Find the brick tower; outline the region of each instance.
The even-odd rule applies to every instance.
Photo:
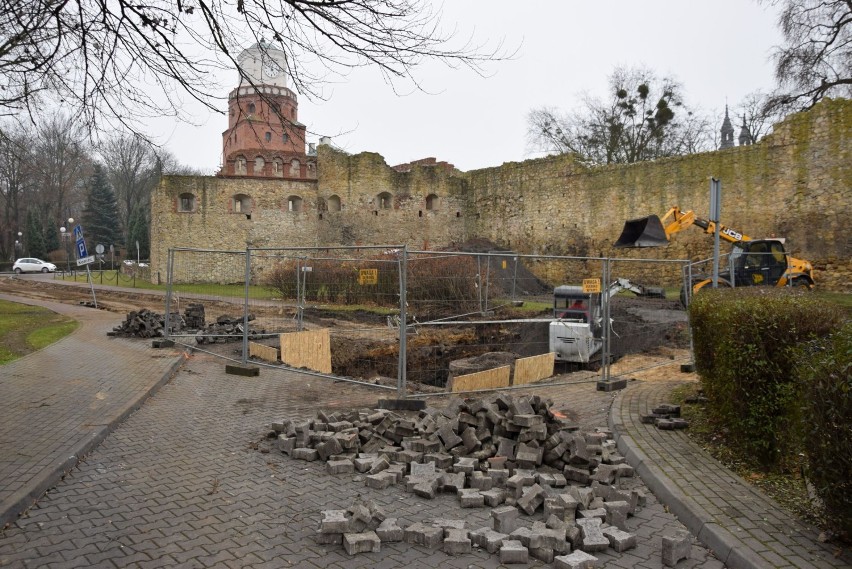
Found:
[[[223,158],[220,176],[234,177],[238,176],[295,179],[316,179],[315,156],[307,156],[305,152],[305,126],[298,122],[298,104],[296,94],[288,88],[286,54],[268,45],[255,44],[241,53],[238,58],[238,64],[242,72],[240,85],[229,93],[229,127],[223,134]]]

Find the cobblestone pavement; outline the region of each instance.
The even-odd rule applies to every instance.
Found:
[[[818,531],[798,520],[769,498],[731,472],[707,454],[682,431],[659,431],[652,425],[642,424],[638,418],[660,404],[667,402],[671,391],[679,382],[646,383],[619,396],[612,414],[613,427],[620,433],[619,448],[650,486],[702,541],[713,544],[717,555],[732,567],[804,568],[831,568],[852,567],[852,554],[833,545],[818,542]]]
[[[355,384],[337,383],[292,372],[263,370],[260,377],[249,378],[225,375],[223,362],[201,353],[192,356],[182,370],[115,431],[70,474],[0,537],[0,566],[29,567],[380,567],[499,567],[499,557],[480,550],[454,558],[439,551],[402,543],[383,544],[381,552],[349,557],[340,546],[319,546],[312,540],[322,510],[346,508],[357,495],[380,502],[402,525],[433,518],[465,518],[470,530],[490,524],[490,508],[460,510],[455,498],[444,494],[429,502],[395,487],[381,491],[369,489],[355,475],[327,476],[323,465],[293,460],[276,452],[262,454],[251,445],[262,438],[272,420],[310,416],[318,409],[345,409],[372,406],[387,393]],[[648,492],[648,504],[629,520],[629,529],[639,536],[638,547],[622,554],[601,554],[606,567],[656,569],[661,567],[661,535],[684,527]],[[613,395],[595,391],[593,382],[544,389],[558,404],[586,427],[605,426]],[[690,559],[677,564],[679,568],[719,568],[724,566],[705,549],[695,544]],[[638,477],[627,483],[643,487]]]
[[[117,315],[84,307],[24,299],[0,294],[0,299],[42,306],[80,321],[80,326],[75,332],[50,346],[0,367],[0,512],[0,527],[15,518],[77,462],[78,457],[92,448],[139,403],[142,398],[181,360],[173,350],[151,351],[150,343],[110,338],[105,333],[121,321]]]

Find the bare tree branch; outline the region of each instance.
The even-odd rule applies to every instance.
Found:
[[[414,70],[426,60],[438,60],[451,67],[465,67],[481,74],[485,63],[510,56],[499,43],[492,47],[457,38],[454,30],[443,30],[439,12],[433,11],[428,0],[144,0],[135,3],[130,0],[0,0],[0,114],[36,113],[46,98],[53,98],[92,129],[104,122],[137,133],[148,117],[172,116],[186,118],[183,101],[187,97],[214,111],[221,112],[222,88],[210,79],[216,71],[234,69],[239,52],[253,43],[287,53],[287,72],[297,92],[319,98],[327,81],[362,66],[375,66],[392,86],[401,81],[417,86]]]
[[[852,0],[766,0],[769,4],[782,6],[778,22],[784,37],[784,44],[776,49],[773,55],[778,89],[767,101],[765,110],[770,113],[808,109],[827,96],[852,97],[852,20]]]

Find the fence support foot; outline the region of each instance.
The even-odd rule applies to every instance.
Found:
[[[255,376],[259,376],[259,367],[255,366],[244,365],[238,364],[226,364],[225,369],[227,374],[244,376],[249,377]]]
[[[167,348],[174,347],[175,343],[173,340],[167,339],[157,339],[152,341],[152,348]]]
[[[610,379],[608,380],[599,380],[597,383],[597,390],[600,391],[609,392],[617,390],[625,389],[627,385],[627,379]]]

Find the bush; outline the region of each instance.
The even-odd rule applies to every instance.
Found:
[[[804,438],[805,453],[808,459],[807,476],[812,483],[830,518],[848,536],[852,536],[852,377],[852,322],[847,322],[839,331],[827,338],[809,343],[800,352],[800,362],[796,369],[796,374],[803,386],[801,434]]]
[[[319,260],[302,261],[301,265],[309,264],[313,270],[302,273],[305,301],[312,302],[348,305],[359,304],[393,307],[399,307],[399,265],[394,257],[383,255],[361,261]],[[463,256],[421,258],[408,263],[407,288],[408,311],[421,318],[428,318],[475,311],[479,308],[479,291],[476,278],[477,266],[475,258]],[[295,259],[276,264],[265,279],[265,284],[284,298],[295,300],[297,296],[296,274],[299,268]],[[364,269],[376,269],[378,281],[376,285],[359,283],[359,272]],[[496,288],[490,287],[492,296],[497,294]]]
[[[694,298],[690,306],[690,317],[693,329],[696,368],[709,401],[708,412],[712,420],[725,427],[732,444],[753,457],[765,468],[771,470],[783,469],[785,458],[795,455],[799,442],[796,429],[802,387],[793,372],[800,354],[796,348],[804,342],[825,337],[840,326],[842,320],[836,312],[808,294],[787,289],[744,288],[703,291]]]

